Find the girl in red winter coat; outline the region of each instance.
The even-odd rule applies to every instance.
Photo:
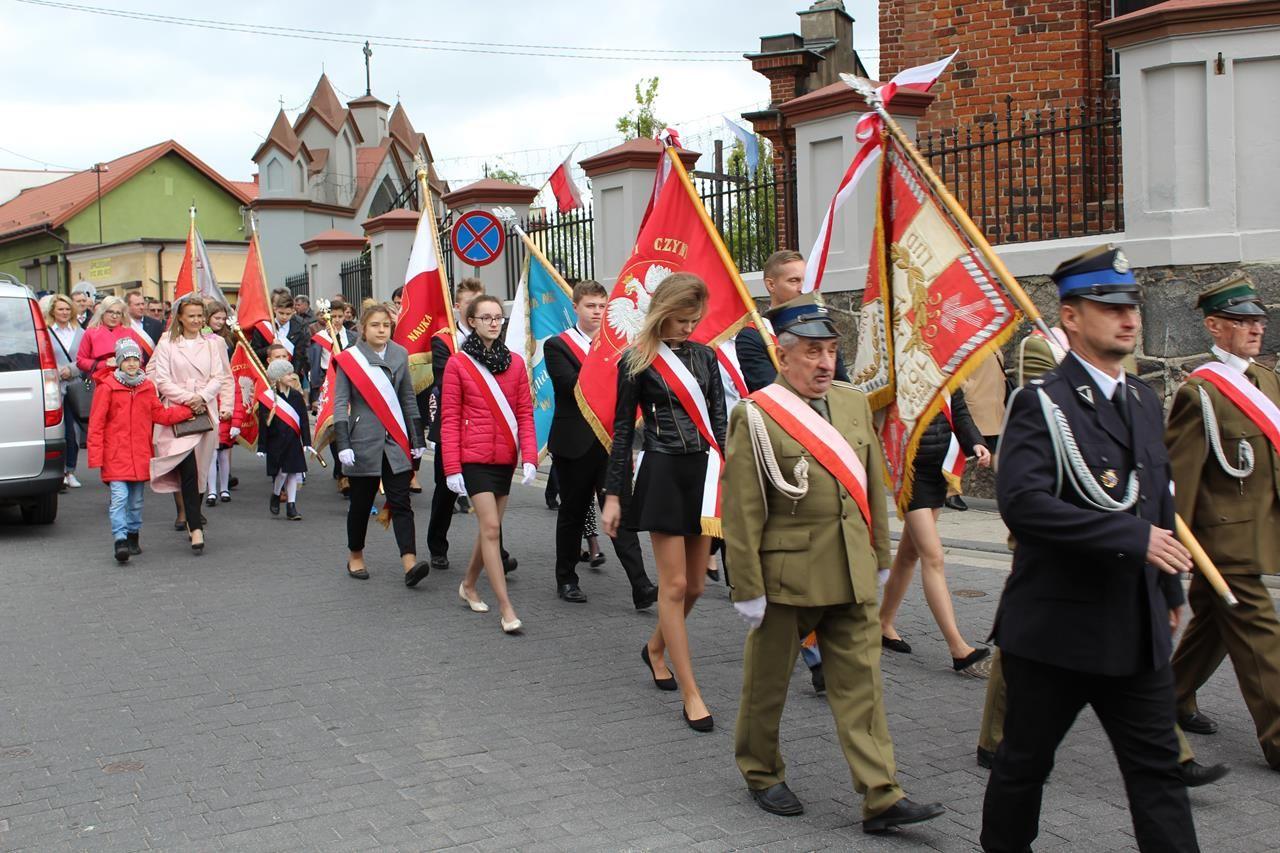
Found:
[[[501,301],[490,295],[480,295],[468,305],[464,321],[474,330],[447,364],[442,385],[440,450],[448,487],[457,494],[469,494],[478,522],[478,538],[458,596],[475,612],[487,612],[488,606],[478,598],[475,587],[483,566],[500,607],[502,631],[515,634],[522,626],[507,595],[500,544],[501,523],[518,457],[523,463],[523,484],[531,483],[536,473],[537,451],[528,374],[522,357],[511,353],[501,339],[503,313]]]
[[[154,386],[142,371],[140,346],[133,338],[125,337],[116,341],[114,353],[115,371],[100,373],[92,404],[88,433],[89,467],[101,468],[101,477],[110,490],[109,518],[112,530],[114,558],[121,563],[127,562],[130,555],[140,554],[139,536],[142,518],[143,486],[150,478],[153,423],[172,425],[192,418],[192,411],[185,404],[166,408],[160,401]]]

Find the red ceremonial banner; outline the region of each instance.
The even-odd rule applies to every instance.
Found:
[[[854,382],[867,390],[873,405],[880,409],[879,433],[885,452],[888,476],[901,514],[911,498],[914,457],[922,433],[970,372],[1012,334],[1018,313],[979,249],[970,242],[894,139],[885,140],[879,225],[871,254],[867,294],[860,328],[858,356],[853,373]]]
[[[262,264],[258,234],[254,230],[250,240],[236,305],[236,322],[248,337],[252,330],[258,330],[268,342],[274,341],[275,334],[266,276]]]
[[[737,332],[746,320],[749,308],[740,276],[675,151],[668,146],[657,169],[671,169],[671,178],[664,182],[651,213],[642,226],[632,253],[613,286],[606,315],[581,371],[576,392],[581,410],[602,443],[607,447],[611,445],[617,392],[618,360],[642,328],[653,293],[664,278],[677,271],[696,274],[708,285],[709,299],[706,312],[691,339],[714,347]]]

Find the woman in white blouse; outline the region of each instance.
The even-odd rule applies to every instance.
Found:
[[[70,297],[57,293],[50,298],[46,311],[46,323],[54,343],[54,353],[64,400],[64,424],[66,447],[64,475],[64,487],[78,488],[82,485],[75,475],[83,429],[78,421],[82,418],[87,420],[88,412],[70,412],[65,409],[65,398],[69,382],[81,380],[81,374],[76,364],[77,354],[85,331],[75,319],[75,306]]]

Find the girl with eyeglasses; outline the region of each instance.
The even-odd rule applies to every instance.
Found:
[[[449,359],[443,379],[440,449],[448,487],[457,494],[468,494],[478,520],[478,536],[468,568],[457,593],[473,612],[488,612],[489,606],[480,599],[475,587],[483,567],[499,605],[503,632],[518,633],[522,627],[508,596],[501,551],[501,525],[517,460],[522,461],[523,485],[531,482],[536,474],[537,452],[529,378],[523,358],[510,352],[501,338],[504,316],[501,302],[492,295],[479,295],[467,306],[464,321],[472,330],[456,355]]]

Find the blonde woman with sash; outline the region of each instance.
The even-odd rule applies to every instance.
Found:
[[[619,362],[617,405],[601,527],[612,538],[623,524],[628,530],[649,531],[658,571],[658,625],[641,654],[659,690],[682,690],[684,720],[694,731],[711,732],[714,722],[694,679],[685,619],[705,587],[711,540],[703,520],[718,518],[719,474],[727,426],[724,392],[717,359],[712,348],[688,340],[705,312],[709,291],[701,279],[689,273],[676,273],[663,280],[654,293],[642,328]],[[637,407],[643,416],[643,451],[633,477],[632,447]],[[673,678],[664,657],[669,653]]]

